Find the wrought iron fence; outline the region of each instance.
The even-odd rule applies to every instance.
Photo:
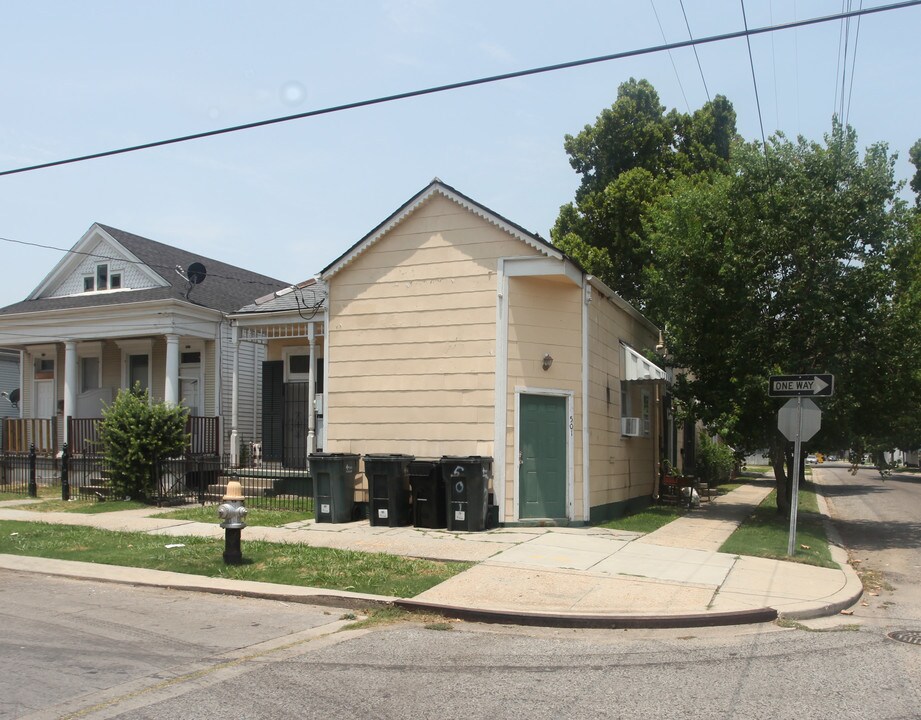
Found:
[[[26,496],[37,497],[39,487],[47,487],[57,483],[60,475],[60,463],[56,457],[38,453],[33,444],[27,452],[0,452],[0,493]]]
[[[251,462],[244,465],[232,465],[229,456],[225,456],[222,463],[220,493],[222,497],[226,489],[226,483],[233,480],[240,482],[247,506],[269,509],[281,509],[302,512],[312,512],[314,508],[313,497],[313,481],[306,469],[286,468],[277,463],[269,463]]]
[[[231,464],[230,456],[204,455],[188,455],[161,461],[155,469],[156,476],[154,496],[147,499],[160,506],[187,504],[218,504],[227,492],[227,482],[234,481],[240,482],[247,507],[313,512],[313,481],[305,469],[290,469],[271,463],[242,466]],[[0,493],[35,497],[39,486],[60,486],[62,498],[66,500],[76,497],[104,500],[114,496],[111,467],[105,457],[91,452],[73,452],[65,445],[60,458],[39,455],[33,451],[29,454],[0,452]]]

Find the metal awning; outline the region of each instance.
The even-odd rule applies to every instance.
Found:
[[[623,380],[634,381],[667,380],[668,377],[666,371],[648,360],[641,354],[632,348],[622,342],[621,344],[624,358],[623,369]]]

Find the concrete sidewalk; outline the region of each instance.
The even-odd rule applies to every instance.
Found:
[[[393,603],[410,609],[425,609],[451,616],[484,621],[575,627],[682,627],[770,621],[778,616],[802,619],[834,614],[859,600],[863,588],[841,548],[831,547],[838,570],[720,553],[717,549],[771,490],[766,482],[743,486],[646,535],[599,528],[511,527],[476,534],[405,527],[371,527],[367,521],[339,525],[302,522],[280,528],[248,527],[243,531],[244,551],[246,541],[261,540],[476,563],[473,567],[410,600],[319,589],[295,587],[9,555],[0,555],[0,568],[85,578],[348,606],[370,602]],[[97,514],[37,513],[13,507],[17,501],[0,502],[0,519],[35,521],[157,534],[166,538],[188,536],[223,537],[220,525],[149,517],[164,511],[154,508]]]

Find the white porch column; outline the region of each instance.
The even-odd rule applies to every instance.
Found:
[[[240,453],[239,424],[239,403],[238,399],[239,389],[239,359],[240,341],[239,328],[235,323],[231,326],[232,358],[232,384],[230,448],[232,465],[238,465]]]
[[[316,343],[315,336],[315,324],[311,321],[308,326],[309,362],[308,395],[308,453],[314,453],[316,449],[316,359],[315,347]]]
[[[64,419],[67,423],[67,418],[75,416],[78,387],[78,378],[76,342],[69,340],[64,342],[65,348],[64,377]],[[67,429],[66,424],[64,430],[66,436]]]
[[[166,404],[173,406],[179,405],[179,336],[176,334],[165,334],[166,344],[166,355],[164,400]]]

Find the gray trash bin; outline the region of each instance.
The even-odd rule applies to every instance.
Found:
[[[309,457],[309,468],[313,482],[316,522],[338,523],[351,522],[354,504],[355,481],[359,467],[359,455],[350,453],[312,453]]]

